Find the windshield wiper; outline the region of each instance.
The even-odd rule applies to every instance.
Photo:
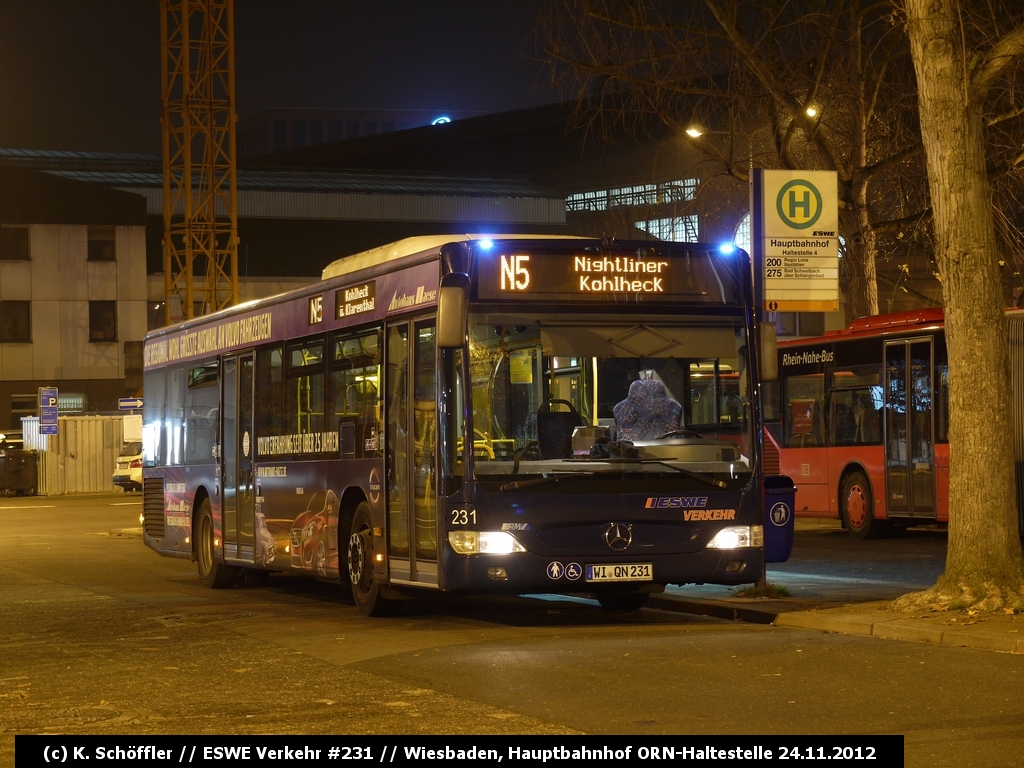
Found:
[[[565,472],[542,477],[519,481],[515,481],[501,485],[499,489],[502,492],[513,491],[528,487],[545,484],[551,482],[555,482],[561,479],[581,477],[592,477],[599,473],[591,471],[592,472]]]
[[[584,472],[575,471],[571,472],[562,472],[537,478],[506,483],[502,484],[499,489],[502,493],[555,482],[561,479],[591,477],[607,473],[597,471],[588,471]],[[725,481],[697,472],[673,465],[665,461],[659,460],[637,459],[618,459],[613,462],[620,464],[659,464],[694,479],[717,488],[725,489],[729,487]]]
[[[673,465],[663,460],[652,460],[644,459],[641,463],[648,464],[659,464],[681,473],[691,478],[719,488],[728,488],[728,484],[724,481],[704,474]]]

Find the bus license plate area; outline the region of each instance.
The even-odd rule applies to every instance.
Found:
[[[586,565],[586,582],[620,582],[653,581],[653,569],[651,563],[624,563],[621,564]]]

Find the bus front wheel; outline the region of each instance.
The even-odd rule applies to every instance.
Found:
[[[841,511],[844,526],[852,537],[857,539],[877,538],[883,534],[884,523],[874,518],[870,483],[867,477],[861,472],[857,471],[845,476],[840,493]]]
[[[373,573],[373,539],[369,505],[365,501],[360,503],[354,511],[347,551],[347,566],[354,602],[361,613],[367,616],[383,616],[393,613],[397,604],[383,596]]]
[[[215,559],[215,541],[211,502],[207,497],[201,505],[197,521],[197,532],[194,532],[199,577],[204,586],[216,589],[230,587],[236,582],[237,570]]]

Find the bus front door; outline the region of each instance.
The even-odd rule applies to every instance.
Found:
[[[392,582],[438,586],[438,541],[436,470],[436,363],[435,320],[431,318],[391,323],[387,329],[386,358],[386,486],[387,490],[389,574]]]
[[[253,437],[253,352],[247,352],[223,358],[221,449],[222,453],[221,472],[221,506],[223,513],[224,556],[226,560],[250,563],[255,562],[255,533],[253,471],[254,442]]]
[[[933,363],[932,338],[887,342],[885,346],[885,458],[887,513],[890,518],[935,518],[935,498],[933,435],[933,386],[932,377]]]

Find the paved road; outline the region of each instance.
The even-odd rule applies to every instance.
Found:
[[[121,496],[0,501],[0,541],[5,542],[0,599],[0,765],[10,765],[13,733],[665,733],[905,733],[908,765],[1016,765],[1024,751],[1024,657],[988,652],[820,633],[651,610],[627,616],[608,615],[591,601],[573,598],[439,599],[417,601],[394,619],[369,620],[341,600],[336,586],[275,575],[268,588],[207,591],[199,586],[192,563],[161,558],[144,548],[138,535],[139,501]]]
[[[923,589],[933,584],[944,569],[947,538],[944,530],[933,527],[912,528],[900,537],[865,541],[854,540],[833,520],[797,520],[794,548],[789,562],[768,565],[767,574],[770,583],[784,587],[790,592],[792,600],[770,601],[768,607],[775,611],[803,610],[832,607],[850,603],[876,600],[892,600],[908,592]],[[709,599],[734,598],[739,589],[714,585],[690,585],[682,587],[669,587],[669,593],[680,598]],[[765,606],[765,600],[745,601],[749,606]]]

